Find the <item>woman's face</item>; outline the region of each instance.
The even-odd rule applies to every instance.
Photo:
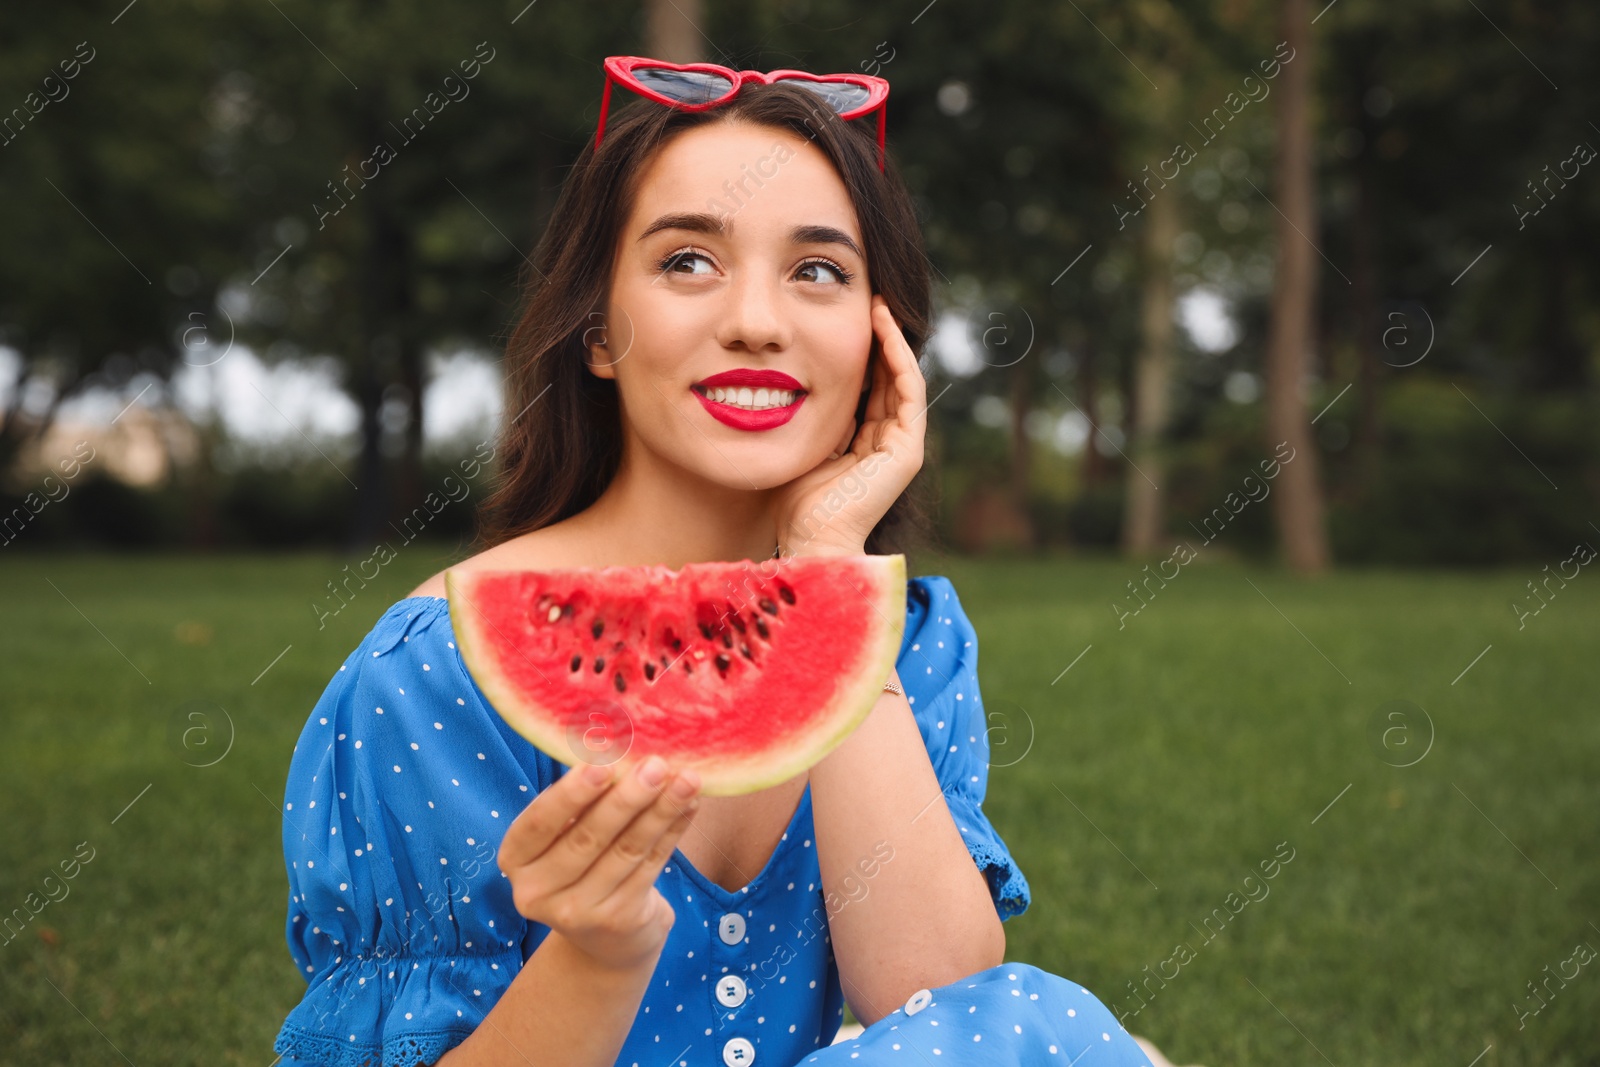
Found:
[[[590,331],[592,372],[615,379],[629,443],[716,484],[739,489],[766,489],[793,481],[848,444],[872,346],[871,299],[861,231],[845,186],[822,151],[791,132],[739,122],[715,122],[687,130],[666,143],[640,176],[637,195],[617,248],[604,331]],[[729,380],[731,372],[755,372],[746,383]]]

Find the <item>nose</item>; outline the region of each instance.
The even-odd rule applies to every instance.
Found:
[[[726,305],[716,337],[723,348],[740,349],[755,353],[765,350],[782,351],[791,346],[792,330],[784,307],[779,282],[761,276],[761,272],[747,271],[739,272],[725,292]]]

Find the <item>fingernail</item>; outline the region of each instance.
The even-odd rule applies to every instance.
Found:
[[[584,780],[589,784],[598,786],[604,783],[610,778],[611,774],[609,767],[595,764],[591,764],[584,769]]]
[[[666,769],[665,762],[658,756],[652,755],[641,765],[638,771],[638,778],[645,784],[651,786],[659,785],[665,777]]]
[[[691,772],[685,771],[677,779],[672,788],[674,794],[681,797],[686,797],[692,793],[696,786],[696,782],[689,776]]]

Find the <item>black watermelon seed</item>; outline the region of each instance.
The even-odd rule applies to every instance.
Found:
[[[753,660],[753,656],[748,645],[741,643],[738,650],[748,659]]]
[[[774,616],[778,613],[778,609],[775,603],[769,598],[761,598],[758,602],[758,606],[764,611]]]
[[[569,618],[575,614],[575,610],[572,604],[568,603],[562,607],[562,617],[569,617]]]
[[[699,625],[700,632],[702,633],[703,637],[709,640],[712,636],[712,632],[710,627],[707,623],[701,622]]]
[[[626,683],[621,672],[616,672],[613,677],[614,685],[618,692],[623,692],[626,688]]]
[[[716,665],[721,672],[725,673],[731,664],[731,659],[725,654],[718,654],[715,659]]]
[[[733,641],[731,633],[725,631],[722,635],[722,640],[725,647],[729,648],[733,648]]]
[[[604,669],[605,663],[604,657],[597,657],[594,663],[594,673],[602,673]]]
[[[574,655],[571,661],[570,669],[575,672],[579,670],[582,663],[582,659],[581,655]]]
[[[747,632],[747,625],[739,615],[736,614],[731,616],[732,625],[741,633]]]
[[[779,595],[786,603],[793,604],[797,601],[794,593],[787,585],[780,585],[779,590]]]
[[[591,628],[593,636],[597,639],[601,636],[604,628],[604,621],[596,619]]]
[[[656,667],[654,663],[648,661],[644,663],[643,667],[647,680],[653,680],[656,671]]]
[[[680,651],[682,648],[682,641],[675,636],[671,638],[671,644],[674,651]]]
[[[764,640],[770,637],[768,628],[764,620],[759,616],[755,616],[754,619],[757,632]]]
[[[660,657],[663,668],[670,668],[670,663],[669,658],[664,654]]]

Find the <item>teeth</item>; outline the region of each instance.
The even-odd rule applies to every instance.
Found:
[[[753,389],[746,387],[735,388],[721,387],[710,387],[705,390],[705,394],[715,402],[727,404],[749,410],[762,410],[771,408],[786,407],[793,403],[797,395],[795,391],[764,388]]]

